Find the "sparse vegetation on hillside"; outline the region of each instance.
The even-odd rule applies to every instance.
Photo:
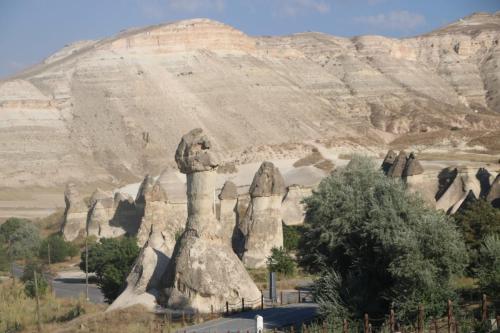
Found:
[[[438,315],[442,313],[447,300],[455,297],[451,282],[453,275],[461,273],[467,262],[467,255],[463,240],[450,219],[443,214],[427,207],[418,196],[408,193],[402,184],[384,176],[374,161],[363,157],[355,156],[348,166],[323,180],[313,195],[305,200],[307,208],[305,231],[299,251],[301,264],[311,271],[320,273],[321,277],[317,282],[315,292],[322,314],[326,316],[346,315],[361,318],[365,312],[378,317],[385,315],[393,303],[401,320],[408,320],[413,315],[418,304],[423,304],[428,315]]]
[[[135,238],[127,237],[122,238],[112,238],[108,239],[104,238],[89,247],[88,270],[96,274],[98,285],[109,304],[118,297],[124,286],[128,275],[139,253],[139,249]],[[81,255],[80,269],[85,270],[85,251]]]

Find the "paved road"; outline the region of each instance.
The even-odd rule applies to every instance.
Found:
[[[52,282],[52,286],[55,293],[56,297],[63,298],[78,298],[86,294],[85,280],[80,278],[54,278],[50,276],[46,276],[47,279]],[[89,284],[89,298],[91,302],[96,303],[104,303],[104,297],[101,292],[99,288],[94,284]],[[23,268],[16,265],[14,268],[14,275],[19,278],[23,275]]]
[[[295,325],[299,325],[303,322],[313,319],[317,313],[317,304],[311,303],[302,303],[298,304],[293,304],[281,307],[245,312],[228,317],[210,321],[198,325],[190,326],[189,328],[178,331],[178,333],[226,333],[228,332],[255,333],[255,322],[254,318],[257,314],[262,316],[264,320],[265,329],[271,329]]]

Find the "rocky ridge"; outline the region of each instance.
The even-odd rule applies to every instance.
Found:
[[[44,187],[62,186],[70,181],[80,184],[95,182],[115,185],[135,181],[147,173],[158,174],[166,165],[174,165],[173,154],[178,137],[196,125],[205,129],[228,155],[237,156],[248,146],[282,144],[329,137],[340,144],[345,141],[370,139],[371,144],[385,145],[401,136],[413,134],[419,137],[445,130],[444,139],[451,128],[461,132],[463,143],[486,136],[496,138],[500,124],[500,46],[500,14],[474,14],[453,24],[425,35],[401,39],[372,36],[342,38],[320,33],[304,33],[281,37],[253,37],[221,23],[203,19],[188,20],[127,31],[99,41],[87,41],[71,45],[32,68],[0,82],[0,140],[2,148],[0,182],[5,188]],[[490,138],[488,148],[497,147]]]

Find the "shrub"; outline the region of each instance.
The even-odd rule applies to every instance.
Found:
[[[451,281],[453,276],[462,272],[467,262],[467,256],[463,240],[452,222],[442,213],[427,207],[417,195],[407,192],[401,182],[384,176],[372,159],[355,156],[347,166],[324,179],[312,196],[306,199],[306,229],[299,248],[300,263],[307,269],[322,274],[316,286],[327,285],[329,280],[334,288],[316,288],[318,299],[322,299],[322,312],[332,314],[347,313],[359,319],[365,313],[379,317],[386,313],[393,302],[401,319],[408,320],[413,316],[419,303],[423,304],[428,315],[441,314],[448,299],[455,296]]]
[[[271,256],[268,257],[267,261],[268,271],[275,272],[284,276],[293,276],[295,273],[295,263],[293,259],[287,252],[284,248],[280,247],[281,248],[272,248]]]
[[[45,295],[48,289],[48,283],[46,279],[43,274],[43,270],[42,265],[36,262],[29,262],[24,269],[23,275],[20,279],[24,282],[25,288],[25,292],[28,297],[34,298],[36,296],[36,292],[35,285],[38,289],[38,295],[41,296]],[[36,271],[37,277],[37,283],[35,284],[34,272]]]
[[[68,257],[72,257],[76,256],[79,252],[78,247],[74,245],[70,242],[65,241],[62,236],[58,234],[54,234],[43,240],[40,246],[39,253],[39,257],[44,260],[48,262],[49,246],[50,248],[50,262],[55,263],[64,261]]]
[[[0,245],[0,272],[8,272],[10,269],[10,264],[6,249],[4,246]]]
[[[30,221],[25,219],[11,218],[0,226],[0,236],[5,244],[7,244],[9,256],[13,259],[23,259],[32,258],[37,253],[40,242],[40,237],[38,228]]]
[[[496,235],[490,235],[486,237],[480,250],[478,271],[479,285],[482,292],[486,294],[492,299],[496,300],[496,306],[500,306],[500,237],[497,233]]]
[[[89,246],[88,269],[96,274],[98,285],[109,304],[118,297],[126,283],[126,279],[139,253],[139,248],[135,238],[124,237],[124,238],[101,239],[100,242]],[[82,252],[81,257],[80,268],[85,271],[85,252]]]
[[[454,216],[457,226],[462,230],[466,244],[468,248],[471,258],[471,265],[475,268],[483,241],[486,236],[492,234],[500,234],[500,210],[495,208],[485,200],[481,199],[468,205],[464,210]]]
[[[300,237],[301,237],[302,227],[300,226],[289,226],[285,224],[283,224],[283,232],[284,248],[288,251],[295,251],[298,249]]]

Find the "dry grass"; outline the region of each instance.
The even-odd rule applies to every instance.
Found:
[[[300,285],[301,286],[307,284],[312,283],[315,277],[304,272],[299,269],[293,277],[287,277],[278,275],[277,289],[282,290],[298,289]],[[258,269],[247,269],[250,275],[260,290],[263,290],[268,288],[269,271],[265,268]]]
[[[323,160],[324,158],[320,152],[316,151],[314,151],[308,155],[296,161],[293,165],[294,167],[298,167],[307,166],[313,165]]]
[[[46,237],[60,231],[64,213],[64,209],[58,209],[57,211],[46,217],[37,219],[33,222],[39,226],[42,237]]]
[[[36,331],[36,301],[26,296],[24,292],[24,285],[19,281],[14,282],[9,279],[0,283],[0,332],[32,332]],[[70,299],[58,299],[49,293],[40,299],[41,321],[43,326],[51,326],[55,324],[70,320],[83,313],[97,313],[103,311],[103,306],[90,304],[82,300]],[[49,333],[53,330],[45,330]]]

